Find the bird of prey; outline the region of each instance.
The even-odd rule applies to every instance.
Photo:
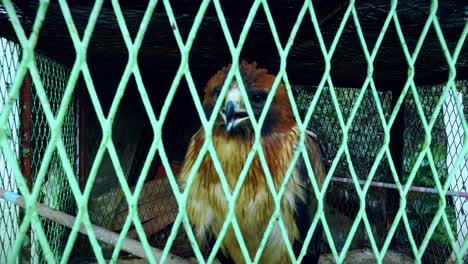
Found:
[[[255,134],[244,104],[238,83],[233,80],[225,97],[219,99],[225,101],[217,117],[212,133],[211,139],[231,192],[233,191],[255,139]],[[190,189],[186,207],[187,214],[199,244],[203,248],[210,247],[217,238],[230,207],[221,186],[220,177],[215,169],[211,155],[207,153],[196,173],[193,184]],[[278,191],[298,145],[300,131],[295,122],[285,86],[280,83],[261,129],[261,143],[272,179]],[[257,153],[249,169],[239,195],[235,202],[235,215],[251,258],[254,258],[275,207],[274,201],[267,183],[265,173],[262,167]],[[280,203],[282,219],[286,228],[288,237],[297,258],[299,254],[317,208],[317,202],[304,161],[301,155],[288,182]],[[255,118],[259,118],[276,77],[264,69],[257,67],[257,63],[242,61],[239,66],[242,78]],[[275,223],[260,259],[260,263],[287,263],[291,262],[279,225]],[[230,65],[218,71],[206,84],[203,105],[206,116],[211,116],[215,104],[230,68]],[[318,186],[321,187],[326,171],[324,161],[315,135],[308,131],[305,138],[305,145]],[[193,136],[188,147],[179,180],[184,189],[189,174],[205,141],[205,130],[201,127]],[[221,246],[221,251],[226,260],[236,263],[245,263],[237,238],[232,227],[229,227]],[[315,231],[303,261],[305,263],[317,263],[319,258],[322,230],[319,222]]]

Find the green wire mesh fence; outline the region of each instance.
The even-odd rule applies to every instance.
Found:
[[[361,110],[356,117],[356,125],[351,132],[348,144],[359,179],[365,181],[379,146],[385,135],[372,112],[374,108],[370,94],[366,94],[361,105]],[[421,243],[439,206],[439,201],[432,173],[428,162],[423,162],[416,175],[413,185],[434,190],[435,194],[415,188],[408,196],[406,209],[409,219],[409,223],[417,244]],[[451,96],[446,99],[444,111],[441,111],[432,131],[433,139],[431,144],[436,168],[444,183],[447,179],[449,166],[453,166],[455,151],[462,146],[460,131],[452,128],[460,125],[456,120],[457,112],[448,106],[455,102]],[[359,205],[359,198],[352,184],[346,184],[340,179],[333,183],[328,192],[327,201],[333,214],[328,216],[327,220],[337,221],[336,224],[342,226],[334,236],[335,244],[338,249],[342,248],[349,231],[349,219],[355,218]],[[407,180],[424,140],[421,123],[416,110],[414,99],[407,97],[404,103],[403,148],[403,167],[402,182]],[[317,117],[312,119],[309,128],[317,133],[318,137],[325,139],[324,149],[330,165],[337,151],[341,135],[338,122],[326,91],[324,96],[317,106]],[[467,191],[465,175],[461,173],[452,179],[450,190],[462,193],[448,196],[446,212],[451,229],[457,239],[457,244],[459,247],[467,236],[468,224],[465,211],[468,205],[466,199]],[[385,208],[397,202],[384,199],[395,192],[391,189],[371,188],[366,198],[366,209],[377,244],[381,247],[387,233],[388,222],[381,220],[390,217]],[[450,259],[452,254],[449,237],[440,222],[422,258],[422,263],[443,263]],[[437,86],[417,87],[425,113],[429,115],[439,100],[444,87],[442,84]],[[341,88],[336,93],[344,114],[348,112],[359,92],[357,89]],[[410,256],[411,252],[405,229],[400,226],[396,234],[394,243],[398,251]],[[313,91],[308,91],[308,87],[298,86],[296,89],[298,94],[297,101],[301,113],[307,113],[307,104],[313,96]],[[378,184],[395,184],[394,180],[390,177],[388,165],[382,164],[373,179]],[[391,113],[392,92],[378,92],[386,118]],[[364,230],[358,230],[351,249],[370,247],[369,240],[363,237]],[[343,178],[352,178],[344,160],[337,168],[334,177]],[[466,102],[468,94],[468,85],[466,81],[457,81],[456,85],[463,102]],[[467,105],[463,104],[464,118],[468,116]],[[468,163],[461,166],[461,171],[466,171]]]
[[[22,171],[27,177],[28,185],[33,187],[50,135],[50,129],[47,124],[39,99],[33,87],[25,85],[23,89],[24,95],[14,104],[14,111],[10,114],[8,130],[11,134],[10,141],[12,149],[16,154],[18,164],[27,165],[22,167]],[[71,192],[58,156],[54,155],[48,168],[48,176],[41,189],[41,193],[37,201],[46,205],[51,208],[74,215],[75,209]],[[36,55],[36,63],[52,108],[57,112],[69,72],[62,66],[44,56]],[[17,70],[21,49],[17,44],[2,38],[1,42],[2,48],[1,60],[2,79],[1,77],[2,95],[1,107],[6,107],[7,92],[10,88]],[[18,229],[21,217],[19,210],[2,200],[1,204],[2,208],[1,221],[2,232],[0,262],[4,263],[11,252],[13,243]],[[42,219],[42,225],[46,231],[46,235],[54,255],[59,259],[63,248],[63,240],[67,237],[68,229],[61,225],[50,220]],[[75,162],[77,162],[75,110],[71,106],[64,123],[63,136],[69,157]],[[27,249],[20,252],[24,260],[30,258],[31,263],[44,263],[44,256],[33,229],[28,235],[28,240],[23,244]],[[2,171],[0,179],[4,189],[17,191],[15,178],[11,172],[11,166],[2,158]]]
[[[162,128],[180,82],[186,80],[203,127],[208,134],[213,127],[215,116],[204,116],[199,96],[188,65],[189,54],[208,5],[214,6],[232,58],[232,66],[219,97],[225,96],[229,82],[237,80],[256,134],[255,142],[244,167],[249,168],[255,154],[259,155],[263,168],[267,167],[260,141],[260,130],[279,83],[284,81],[293,110],[295,120],[301,131],[301,141],[292,163],[302,156],[307,156],[303,142],[305,128],[321,113],[327,117],[337,133],[333,134],[317,128],[327,144],[329,171],[320,191],[316,181],[311,180],[318,203],[318,211],[309,230],[305,245],[309,243],[313,232],[319,223],[323,225],[326,240],[337,263],[343,262],[352,245],[353,238],[361,226],[377,262],[381,263],[393,240],[404,233],[409,254],[419,263],[424,261],[437,236],[442,233],[443,249],[437,249],[444,260],[449,255],[461,264],[468,247],[468,240],[455,229],[453,215],[462,212],[460,202],[445,195],[451,187],[452,180],[460,177],[468,150],[468,127],[459,92],[466,96],[466,91],[456,86],[456,63],[468,33],[467,22],[454,48],[449,49],[443,35],[436,13],[439,2],[432,0],[428,18],[414,50],[409,51],[396,10],[399,2],[391,0],[391,7],[374,46],[369,48],[361,28],[354,1],[350,1],[332,44],[328,48],[324,43],[312,2],[305,0],[285,46],[280,42],[267,1],[261,0],[254,1],[241,32],[239,40],[236,44],[230,33],[220,1],[202,1],[185,42],[177,30],[177,23],[170,1],[162,1],[181,55],[180,65],[158,116],[152,107],[138,64],[138,53],[158,0],[150,1],[134,39],[130,36],[121,6],[117,0],[111,3],[128,52],[128,61],[108,112],[104,112],[88,67],[86,53],[103,1],[95,2],[85,30],[79,35],[66,0],[58,1],[77,56],[69,74],[63,69],[38,62],[35,50],[43,21],[47,16],[49,1],[40,1],[30,35],[26,35],[12,1],[2,0],[3,7],[11,21],[22,52],[13,81],[7,89],[8,100],[4,100],[0,121],[0,141],[5,162],[15,184],[4,187],[22,194],[26,204],[24,216],[7,236],[8,263],[15,263],[29,229],[33,229],[34,247],[39,248],[44,261],[66,263],[73,251],[80,226],[85,226],[93,252],[100,263],[105,263],[105,256],[91,225],[93,219],[89,209],[90,195],[104,156],[108,155],[115,169],[123,204],[128,206],[116,246],[111,251],[111,261],[116,262],[129,228],[142,243],[150,263],[165,262],[179,230],[184,228],[198,262],[212,262],[228,227],[232,226],[240,243],[242,253],[247,262],[259,262],[264,243],[253,257],[248,253],[234,213],[231,209],[213,251],[206,259],[198,247],[185,210],[188,194],[200,162],[205,154],[210,154],[221,177],[222,188],[229,204],[234,204],[246,175],[246,169],[241,173],[234,192],[230,192],[212,143],[208,137],[201,150],[196,165],[189,174],[185,192],[180,190],[166,154],[165,147],[161,140]],[[278,73],[260,119],[255,120],[238,67],[241,52],[256,13],[261,9],[265,12],[281,61]],[[115,117],[130,78],[134,78],[154,135],[137,180],[133,187],[129,186],[116,149],[112,131]],[[138,215],[138,203],[153,160],[160,158],[179,210],[164,246],[161,259],[156,260],[151,257],[150,243]],[[39,123],[44,129],[39,136],[41,141],[48,141],[44,149],[39,148],[37,154],[38,160],[34,165],[34,182],[32,190],[28,190],[24,172],[18,164],[18,151],[11,146],[17,126],[10,128],[10,117],[14,115],[23,81],[29,73],[36,98],[40,104],[39,116],[32,118],[33,124]],[[296,102],[288,78],[286,59],[293,44],[300,25],[306,19],[311,20],[325,63],[325,69],[319,85],[303,102]],[[93,107],[102,130],[102,138],[91,166],[86,184],[81,191],[76,175],[76,157],[73,100],[78,77],[83,77]],[[367,65],[367,76],[361,88],[340,90],[334,87],[330,73],[331,61],[346,23],[354,23]],[[389,94],[377,91],[373,78],[374,62],[389,25],[394,27],[408,67],[408,76],[400,94],[390,102]],[[414,81],[416,60],[430,28],[435,31],[448,67],[449,75],[446,83],[430,96],[419,90]],[[340,241],[335,241],[324,210],[326,202],[334,202],[325,196],[331,187],[351,192],[357,206],[351,216],[348,234]],[[397,190],[392,220],[387,224],[388,232],[381,237],[373,232],[373,215],[364,205],[378,199],[379,195],[369,188],[375,180],[395,183]],[[447,98],[453,100],[450,111],[459,117],[457,127],[464,135],[459,134],[451,163],[445,169],[438,151],[438,144],[451,145],[438,137],[443,129],[440,122]],[[34,205],[41,200],[64,211],[73,212],[73,198],[77,205],[75,225],[67,236],[56,224],[40,220]],[[405,134],[403,164],[404,174],[399,176],[395,164],[398,157],[392,156],[391,131],[403,107],[405,111],[405,128],[413,128],[419,123],[418,133]],[[432,208],[421,225],[414,225],[411,206],[421,200]],[[429,199],[410,193],[411,184],[426,184],[436,189],[438,194]],[[263,237],[268,237],[275,224],[285,225],[276,209]],[[339,187],[331,178],[341,173],[354,183],[347,187]],[[277,193],[266,168],[267,182],[278,209],[282,193]],[[355,153],[352,146],[367,141],[378,143]],[[8,208],[11,221],[17,221],[18,209],[0,203],[1,208]],[[295,256],[288,246],[292,262],[301,261],[305,253],[305,246],[300,255]],[[49,76],[56,87],[61,87],[57,95],[47,87]],[[279,190],[284,188],[291,174],[289,169]],[[218,113],[222,103],[219,99],[213,112]],[[281,237],[287,241],[287,234],[281,229]],[[61,192],[55,197],[53,185]],[[372,136],[370,140],[360,137],[368,134]],[[431,177],[420,176],[425,170]],[[367,107],[373,108],[373,112],[363,111]],[[327,100],[322,109],[320,100]],[[366,122],[379,125],[367,127]],[[44,188],[51,192],[43,196]],[[43,70],[50,66],[56,70]],[[60,205],[47,200],[57,200]],[[51,179],[51,173],[58,175]]]
[[[439,175],[441,182],[447,182],[448,177],[463,143],[459,140],[463,137],[459,119],[468,117],[467,107],[468,91],[468,83],[464,81],[455,82],[458,91],[456,95],[452,93],[444,100],[443,108],[439,114],[432,130],[432,138],[431,147],[435,168]],[[433,194],[416,193],[408,196],[407,201],[407,214],[411,218],[409,222],[415,236],[415,240],[419,243],[425,238],[421,235],[426,233],[436,213],[439,206],[439,198]],[[415,155],[423,146],[423,132],[421,121],[417,118],[410,118],[417,116],[416,103],[411,97],[406,100],[405,117],[404,144],[404,168],[403,181],[410,174],[411,168],[417,160]],[[445,212],[449,223],[456,239],[457,246],[461,246],[467,235],[467,220],[465,212],[467,208],[466,198],[455,196],[447,196],[447,205]],[[447,260],[451,256],[450,239],[446,233],[443,224],[439,223],[436,227],[423,258],[423,263],[439,263]],[[422,94],[421,101],[425,115],[429,115],[436,106],[443,91],[443,85],[429,87],[418,87],[417,91]],[[413,182],[417,186],[433,188],[435,183],[429,162],[425,158],[422,162]],[[451,191],[467,192],[466,171],[468,165],[465,161],[460,168],[460,172],[456,174],[449,182]],[[454,107],[455,96],[463,103],[463,113],[461,117]]]
[[[19,45],[0,37],[0,108],[3,113],[8,97],[8,92],[11,88],[15,78],[20,54],[20,50]],[[20,221],[19,208],[0,199],[0,262],[5,262],[13,247],[14,241],[19,231],[19,225]],[[15,157],[19,159],[19,144],[20,110],[18,100],[12,105],[12,110],[7,121],[7,126],[11,136],[8,140],[8,144]],[[17,193],[17,184],[11,168],[3,152],[0,158],[0,187]]]
[[[372,167],[375,158],[384,139],[384,130],[380,124],[379,118],[374,111],[375,107],[372,95],[369,90],[364,96],[360,107],[349,133],[348,147],[353,160],[353,165],[358,179],[365,181]],[[351,227],[352,219],[356,218],[359,208],[359,197],[353,184],[345,184],[338,182],[331,182],[328,190],[327,201],[329,208],[327,219],[342,227],[333,234],[334,243],[338,250],[342,249]],[[330,167],[340,147],[343,134],[340,128],[339,120],[333,106],[329,90],[325,89],[316,106],[316,114],[307,127],[312,131],[316,132],[319,138],[323,139],[323,152]],[[366,197],[366,211],[378,246],[382,247],[386,235],[383,231],[387,229],[387,223],[381,219],[387,219],[387,211],[385,207],[388,203],[386,199],[389,193],[394,193],[394,189],[389,191],[371,188]],[[351,111],[354,103],[361,90],[354,88],[339,88],[335,92],[343,114],[347,119]],[[308,108],[308,103],[313,98],[316,88],[297,86],[297,101],[300,113],[306,115]],[[392,92],[378,92],[378,96],[386,119],[390,116],[392,109]],[[391,177],[389,165],[381,162],[372,181],[383,182],[394,182]],[[351,179],[351,174],[346,159],[342,156],[335,170],[334,177]],[[360,228],[350,249],[370,247],[369,240],[364,237],[365,230]]]
[[[76,206],[59,157],[56,152],[52,156],[50,161],[38,201],[49,207],[69,214],[74,215],[76,211]],[[36,181],[40,166],[46,149],[51,136],[51,132],[37,94],[32,86],[31,89],[31,109],[30,113],[31,117],[31,177],[33,183]],[[56,114],[60,106],[69,75],[69,70],[59,64],[44,56],[36,55],[36,63],[52,112]],[[77,129],[75,103],[72,103],[69,108],[64,120],[62,131],[62,136],[67,155],[70,160],[76,175],[77,169]],[[59,261],[64,247],[63,242],[68,236],[69,229],[51,220],[43,219],[42,224],[51,249]],[[45,263],[43,253],[34,232],[31,247],[32,259],[33,263]]]

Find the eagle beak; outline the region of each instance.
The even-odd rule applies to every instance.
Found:
[[[225,107],[221,110],[221,115],[224,119],[226,132],[230,133],[230,132],[242,122],[249,118],[247,113],[243,107],[241,95],[238,87],[234,86],[235,87],[231,88],[227,95],[225,103]]]

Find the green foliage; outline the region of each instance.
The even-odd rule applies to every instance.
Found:
[[[379,121],[373,110],[375,106],[374,100],[370,95],[366,94],[359,111],[349,132],[348,145],[352,154],[356,169],[360,177],[367,175],[366,166],[372,164],[375,151],[382,140],[383,134]],[[314,112],[309,128],[316,132],[327,150],[328,158],[331,161],[336,153],[337,147],[342,143],[342,134],[335,108],[331,100],[329,89],[324,89]],[[401,179],[402,183],[406,183],[423,147],[424,137],[414,100],[410,96],[406,101],[404,144],[405,148],[403,155],[403,174]],[[441,202],[438,194],[433,194],[410,192],[406,209],[413,235],[419,243],[423,240]],[[446,182],[448,174],[446,162],[447,154],[444,119],[440,116],[432,131],[433,138],[430,147],[438,177],[442,185]],[[425,156],[418,169],[411,185],[436,188],[434,176],[429,162]],[[340,105],[340,109],[346,119],[360,89],[342,88],[334,90]],[[297,102],[302,116],[304,115],[314,95],[314,90],[304,86],[294,86],[297,97]],[[450,243],[444,224],[440,222],[431,237],[431,243],[441,250],[447,250]],[[432,87],[426,90],[421,99],[424,103],[425,114],[430,115],[439,96],[441,91],[440,87]],[[451,205],[452,199],[447,198],[448,205],[445,210],[452,230],[456,232],[456,215],[455,208]],[[391,97],[383,93],[379,95],[386,114],[391,113]],[[377,181],[388,181],[388,171],[380,170],[373,178]],[[347,177],[348,172],[345,166],[338,166],[334,176]],[[354,189],[354,185],[345,185],[344,188]],[[404,235],[398,239],[406,240],[408,236]],[[374,199],[373,195],[368,195],[366,199]]]
[[[418,232],[429,226],[434,218],[435,212],[439,209],[440,201],[436,195],[426,194],[416,194],[414,198],[410,200],[407,209],[407,213],[409,218],[409,222],[412,230],[415,231],[413,235],[419,236],[419,239],[421,242],[425,235],[425,232]],[[441,246],[445,246],[449,245],[450,241],[445,228],[442,222],[440,222],[434,232],[432,236],[432,241],[435,242]],[[453,207],[446,207],[446,212],[452,231],[456,231],[456,215],[455,211]]]
[[[412,230],[420,231],[414,235],[420,236],[420,240],[422,240],[426,232],[420,232],[422,228],[427,228],[431,223],[435,215],[441,204],[439,196],[435,194],[412,194],[408,200],[407,212]],[[435,188],[436,184],[427,158],[424,157],[413,181],[413,185]],[[440,144],[431,146],[431,151],[438,170],[438,174],[441,184],[444,184],[447,179],[448,175],[446,164],[446,147]],[[440,222],[437,227],[432,236],[432,241],[444,246],[449,245],[450,241],[442,222]],[[405,184],[414,165],[419,155],[419,151],[412,151],[409,157],[404,160],[404,170],[406,173],[403,180],[404,180]],[[454,207],[446,206],[446,213],[451,225],[451,230],[456,231],[456,213]],[[422,149],[422,144],[418,144],[416,149]]]

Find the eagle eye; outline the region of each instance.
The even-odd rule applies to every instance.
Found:
[[[263,92],[259,92],[254,94],[251,96],[251,102],[254,104],[260,104],[264,102],[266,100],[267,94]]]

